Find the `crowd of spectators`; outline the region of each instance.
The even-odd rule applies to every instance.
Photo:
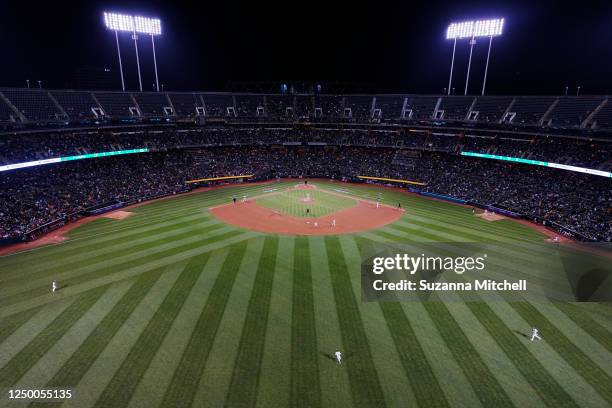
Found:
[[[1,161],[5,163],[110,150],[151,147],[155,152],[62,163],[0,173],[0,238],[13,238],[82,209],[114,201],[126,202],[185,191],[187,179],[243,174],[253,174],[260,178],[315,176],[351,180],[360,175],[411,179],[427,183],[425,190],[490,205],[495,205],[563,225],[593,239],[612,241],[612,184],[609,178],[520,164],[464,157],[456,154],[460,145],[466,150],[550,160],[565,157],[589,167],[594,167],[612,158],[610,144],[565,139],[511,140],[499,138],[474,138],[391,131],[385,132],[308,129],[255,129],[220,128],[216,129],[185,129],[181,131],[158,130],[126,133],[105,131],[82,134],[44,134],[16,135],[0,140]]]
[[[50,222],[63,219],[86,208],[114,201],[126,202],[186,191],[185,180],[191,177],[190,171],[194,170],[189,164],[191,160],[190,155],[182,153],[158,153],[149,155],[143,154],[130,157],[113,157],[95,160],[88,160],[69,162],[62,164],[37,167],[11,172],[0,177],[0,238],[12,238],[21,236]]]
[[[546,137],[514,138],[503,135],[485,137],[409,131],[396,129],[384,130],[357,129],[313,128],[188,127],[179,130],[162,128],[76,132],[46,132],[0,136],[0,165],[52,158],[115,150],[121,150],[147,147],[153,150],[165,150],[178,147],[201,146],[328,144],[328,145],[394,147],[451,152],[470,151],[554,162],[598,169],[602,164],[612,168],[612,143],[577,139]]]

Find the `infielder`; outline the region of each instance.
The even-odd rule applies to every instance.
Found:
[[[332,227],[335,227],[336,225],[336,219],[332,219],[332,224],[331,222]]]

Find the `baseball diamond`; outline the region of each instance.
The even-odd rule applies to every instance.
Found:
[[[611,2],[539,1],[286,2],[195,1],[25,1],[3,1],[0,19],[0,408],[612,408],[612,105]]]

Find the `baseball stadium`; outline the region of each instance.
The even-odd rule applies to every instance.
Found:
[[[318,85],[298,91],[282,83],[274,92],[248,91],[209,92],[164,90],[157,82],[153,91],[80,89],[26,85],[0,88],[0,407],[611,407],[612,399],[612,96],[500,94],[469,94],[459,95],[452,92],[453,66],[445,93],[327,92]],[[109,63],[128,69],[121,57],[148,39],[161,41],[161,20],[104,12],[101,25],[109,30]],[[503,32],[504,19],[449,24],[446,35],[457,48],[482,35],[489,49]],[[125,87],[123,71],[113,71],[117,85]]]

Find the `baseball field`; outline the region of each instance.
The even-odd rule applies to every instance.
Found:
[[[308,188],[296,187],[296,180],[263,184],[247,184],[209,190],[124,209],[119,217],[100,217],[69,231],[66,241],[0,257],[0,406],[127,407],[448,407],[608,407],[612,405],[612,304],[492,299],[474,301],[362,302],[361,262],[376,245],[477,242],[506,247],[495,258],[501,274],[520,274],[544,289],[561,290],[548,266],[553,260],[533,253],[548,238],[542,232],[507,219],[490,221],[466,208],[382,187],[313,181]],[[20,401],[8,398],[8,390],[70,389],[73,398],[60,401]],[[544,340],[530,343],[531,327],[538,327]],[[332,357],[337,349],[345,355],[341,366]],[[51,281],[56,280],[60,290],[51,294]],[[368,224],[355,219],[355,214],[365,214]],[[240,222],[257,221],[252,228]],[[259,229],[272,224],[268,233]]]

